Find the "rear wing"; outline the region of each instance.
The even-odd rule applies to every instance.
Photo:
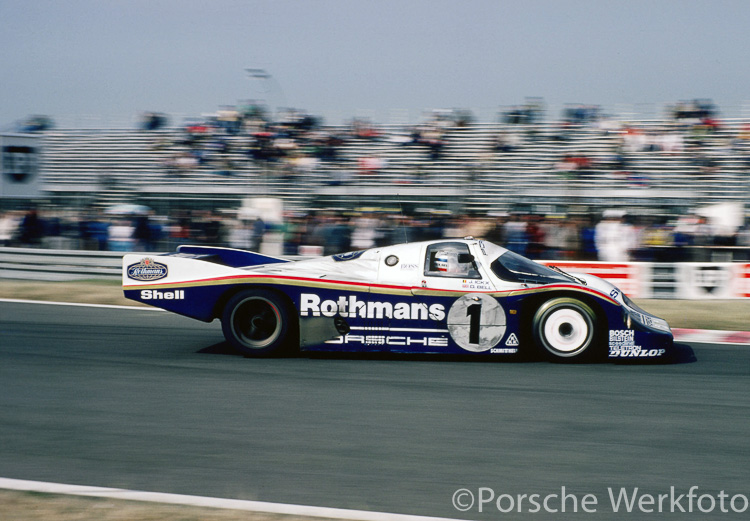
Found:
[[[169,255],[175,256],[188,257],[235,268],[290,262],[289,260],[244,250],[206,246],[182,245],[177,248],[177,253]]]

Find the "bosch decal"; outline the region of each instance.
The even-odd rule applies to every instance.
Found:
[[[634,342],[635,336],[635,330],[611,330],[609,333],[610,346],[617,345],[617,346],[624,345],[630,345]]]

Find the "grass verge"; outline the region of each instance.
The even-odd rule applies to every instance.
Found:
[[[0,490],[0,519],[26,521],[251,521],[326,521],[322,518],[313,518],[298,516],[252,512],[135,501],[31,492],[23,492],[7,490]]]

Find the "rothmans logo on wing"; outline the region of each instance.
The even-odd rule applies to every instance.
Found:
[[[144,258],[139,262],[128,266],[127,271],[128,278],[141,281],[152,281],[162,279],[166,277],[168,273],[168,269],[166,265],[156,262],[151,258]]]

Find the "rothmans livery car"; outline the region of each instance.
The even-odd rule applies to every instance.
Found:
[[[667,322],[636,307],[620,290],[608,282],[589,274],[569,273],[533,262],[498,245],[471,238],[401,244],[318,258],[292,261],[242,250],[182,245],[176,253],[150,256],[127,254],[123,261],[123,285],[125,297],[206,322],[219,318],[227,341],[244,355],[265,356],[304,350],[323,351],[511,355],[521,352],[542,354],[549,359],[561,361],[631,358],[658,358],[669,354],[674,339]]]

